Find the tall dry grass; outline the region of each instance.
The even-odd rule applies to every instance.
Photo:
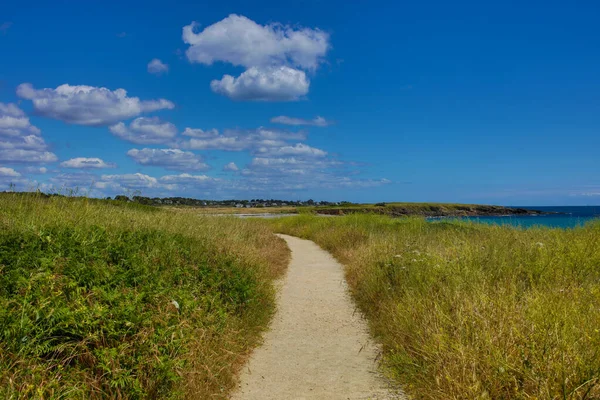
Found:
[[[310,239],[332,253],[346,266],[346,276],[354,298],[369,320],[372,332],[384,348],[384,368],[413,398],[432,399],[585,399],[600,398],[600,222],[572,230],[540,228],[522,230],[509,227],[444,221],[431,223],[419,218],[395,219],[372,215],[353,215],[344,217],[326,218],[303,216],[278,219],[270,222],[276,231]]]
[[[258,344],[261,331],[267,326],[275,306],[273,281],[283,273],[289,256],[285,243],[273,235],[267,227],[237,218],[218,218],[176,213],[122,202],[5,193],[0,195],[0,398],[72,399],[109,398],[131,399],[164,398],[226,398],[235,383],[236,372],[251,348]]]

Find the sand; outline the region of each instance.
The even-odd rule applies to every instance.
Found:
[[[233,394],[233,400],[340,399],[400,399],[404,398],[399,392],[392,390],[387,382],[377,371],[378,350],[369,336],[366,323],[349,296],[341,265],[329,254],[312,242],[285,235],[278,235],[286,240],[292,252],[292,259],[287,273],[281,283],[277,311],[269,331],[265,333],[263,345],[255,350],[241,373],[239,389]]]

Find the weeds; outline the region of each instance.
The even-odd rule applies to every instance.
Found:
[[[277,231],[313,240],[334,254],[346,267],[346,276],[354,298],[369,320],[372,332],[384,347],[384,369],[416,399],[600,399],[600,223],[570,230],[542,228],[526,229],[446,221],[430,222],[417,218],[394,219],[373,215],[353,215],[336,218],[305,216],[278,219],[270,222]]]
[[[0,200],[0,398],[114,398],[131,399],[154,398],[225,398],[235,381],[235,372],[249,349],[256,344],[274,309],[272,281],[282,273],[288,258],[286,246],[265,228],[240,219],[182,215],[139,205],[95,200],[13,194],[2,194]]]

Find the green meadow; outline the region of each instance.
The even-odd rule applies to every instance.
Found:
[[[352,295],[369,322],[372,334],[383,347],[383,369],[415,399],[600,399],[600,222],[580,228],[567,230],[543,228],[525,229],[450,221],[428,222],[421,218],[392,218],[374,215],[354,215],[332,218],[304,215],[296,217],[275,219],[269,223],[275,231],[313,240],[343,263]]]
[[[191,398],[226,398],[235,380],[236,373],[250,349],[256,345],[274,310],[275,300],[272,282],[284,272],[289,255],[287,247],[264,226],[236,218],[212,218],[171,212],[124,202],[7,193],[0,195],[0,399],[71,399],[117,398],[126,399]]]
[[[0,195],[0,398],[15,399],[139,399],[228,398],[241,366],[269,323],[276,306],[274,281],[284,275],[290,252],[274,231],[313,240],[343,263],[351,294],[369,322],[371,333],[383,347],[382,370],[414,399],[600,399],[600,222],[573,229],[519,228],[454,221],[429,222],[419,217],[393,218],[368,213],[328,218],[309,214],[265,220],[206,216],[193,209],[177,210],[156,208],[128,202],[27,194],[5,193]]]

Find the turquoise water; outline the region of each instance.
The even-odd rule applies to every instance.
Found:
[[[511,225],[525,228],[536,226],[544,226],[556,228],[572,228],[583,225],[593,220],[600,221],[600,206],[584,206],[578,207],[572,206],[564,207],[521,207],[524,208],[550,212],[558,212],[562,214],[557,214],[537,216],[525,216],[465,217],[460,217],[461,220],[469,220],[482,223],[504,225]]]

